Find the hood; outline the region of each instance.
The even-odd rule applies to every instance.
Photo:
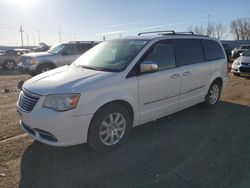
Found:
[[[241,57],[240,62],[245,63],[250,63],[250,56],[239,56]]]
[[[234,61],[237,62],[246,63],[250,63],[250,56],[240,56]]]
[[[75,67],[71,65],[72,66],[65,66],[58,68],[52,70],[38,75],[26,81],[23,86],[23,89],[41,95],[55,94],[62,93],[72,93],[77,92],[81,93],[90,83],[91,82],[98,82],[114,74],[114,73],[109,72],[97,71],[88,69],[84,69],[79,67]]]
[[[35,57],[36,58],[37,57],[50,56],[55,55],[47,52],[31,52],[33,53],[24,54],[20,57],[30,57],[34,58]]]

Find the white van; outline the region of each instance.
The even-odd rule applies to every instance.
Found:
[[[227,77],[227,62],[226,55],[220,42],[213,38],[186,33],[178,33],[165,31],[153,36],[149,36],[141,32],[139,36],[108,41],[101,43],[84,54],[70,65],[55,69],[41,74],[26,81],[23,86],[17,104],[17,110],[20,116],[20,121],[22,129],[35,139],[47,144],[55,146],[68,146],[88,142],[91,146],[100,151],[109,151],[121,145],[127,138],[131,128],[162,117],[181,110],[196,104],[204,102],[208,106],[215,106],[219,99],[222,87]]]

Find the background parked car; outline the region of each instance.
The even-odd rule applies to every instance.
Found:
[[[51,47],[44,43],[39,43],[39,46],[35,48],[32,49],[33,52],[45,52],[49,50],[50,48]]]
[[[2,50],[0,50],[0,55],[2,55],[7,51]]]
[[[224,49],[226,53],[228,60],[229,62],[231,55],[231,49],[229,45],[230,44],[222,43]]]
[[[54,45],[51,49],[46,52],[36,53],[32,53],[24,55],[19,58],[20,62],[18,66],[21,71],[22,72],[26,72],[31,75],[33,76],[52,69],[69,64],[70,64],[75,60],[81,55],[94,46],[100,42],[88,41],[76,41],[78,42],[73,42],[65,43]]]
[[[232,49],[231,56],[231,57],[235,59],[239,57],[241,53],[245,52],[246,50],[250,49],[250,44],[248,45],[240,45],[239,48],[237,48],[233,50]]]
[[[4,69],[8,70],[13,69],[17,66],[18,62],[18,57],[21,55],[29,53],[31,51],[28,49],[13,49],[15,50],[10,50],[5,52],[0,55],[0,67],[2,67]]]
[[[231,71],[231,73],[232,71],[235,76],[240,76],[240,74],[250,74],[250,49],[245,52],[238,58],[233,62]]]

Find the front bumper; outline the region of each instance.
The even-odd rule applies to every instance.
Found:
[[[37,70],[37,65],[33,65],[29,64],[19,63],[17,66],[20,71],[23,72],[32,72]]]
[[[62,112],[57,112],[51,109],[43,108],[42,105],[44,100],[42,96],[34,108],[31,112],[27,112],[23,111],[18,105],[17,109],[20,119],[20,123],[21,127],[28,135],[34,139],[46,144],[54,146],[67,146],[79,144],[87,142],[88,130],[91,121],[92,115],[75,115],[73,110]]]
[[[250,74],[250,62],[248,66],[246,65],[241,65],[243,64],[238,65],[236,64],[232,64],[231,71],[233,73],[246,74]]]

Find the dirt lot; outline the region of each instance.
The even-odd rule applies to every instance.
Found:
[[[250,187],[250,77],[236,77],[230,74],[228,85],[224,88],[220,104],[214,109],[207,109],[199,105],[193,107],[134,129],[127,143],[120,148],[110,153],[101,154],[94,151],[85,144],[66,148],[55,148],[31,140],[20,130],[15,111],[15,105],[18,95],[17,82],[23,79],[27,79],[28,75],[6,75],[6,72],[0,72],[0,184],[0,188],[15,187],[105,187],[178,187]]]

